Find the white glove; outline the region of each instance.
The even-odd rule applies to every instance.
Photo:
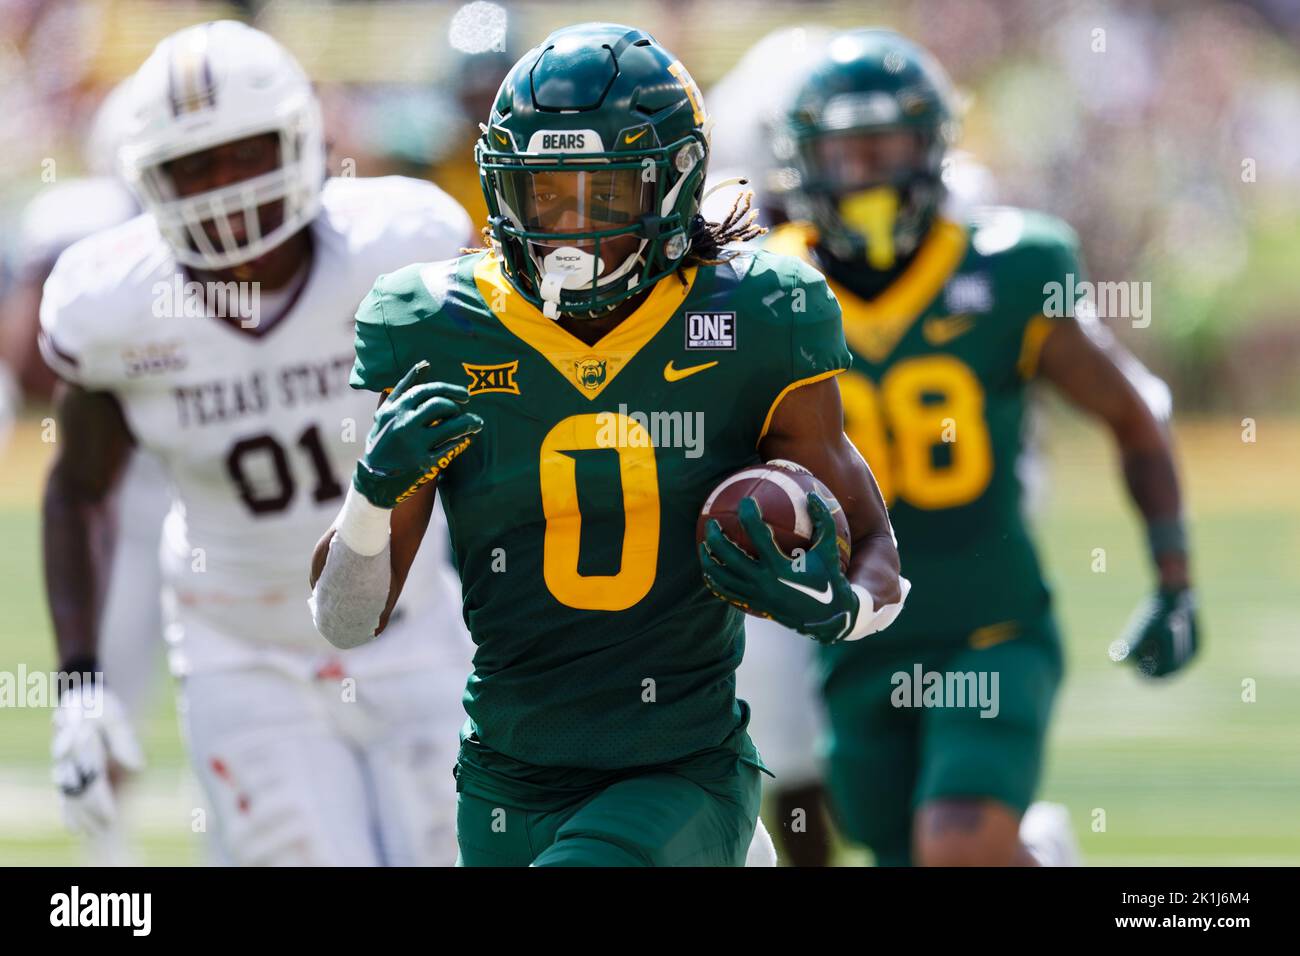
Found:
[[[54,714],[54,733],[51,751],[53,762],[52,778],[59,792],[60,805],[65,823],[72,832],[90,836],[109,830],[115,816],[114,796],[109,778],[110,767],[138,771],[144,767],[143,752],[120,701],[100,683],[95,685],[83,684],[65,691]]]

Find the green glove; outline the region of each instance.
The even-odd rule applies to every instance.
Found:
[[[714,594],[746,611],[766,616],[825,645],[844,640],[854,629],[862,601],[840,568],[835,525],[823,498],[811,492],[807,496],[809,513],[815,527],[812,542],[805,554],[793,559],[781,552],[753,497],[742,498],[737,513],[742,526],[759,556],[755,560],[724,535],[717,520],[709,520],[699,551],[705,583]]]
[[[428,383],[429,363],[421,360],[408,371],[377,411],[364,451],[355,468],[352,484],[360,494],[377,507],[390,510],[428,481],[432,479],[469,445],[471,435],[481,430],[484,424],[480,417],[461,408],[470,398],[464,387],[438,382]]]
[[[1158,678],[1173,674],[1185,665],[1196,653],[1199,641],[1195,597],[1190,588],[1169,589],[1161,588],[1156,595],[1141,606],[1130,622],[1124,635],[1112,645],[1111,655],[1114,660],[1132,659],[1145,677]]]

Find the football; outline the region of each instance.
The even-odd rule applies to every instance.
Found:
[[[739,519],[738,508],[744,497],[754,497],[764,522],[772,529],[777,546],[788,556],[794,557],[795,549],[807,550],[812,540],[813,524],[807,505],[807,493],[815,491],[826,501],[835,522],[840,568],[847,572],[851,547],[849,526],[843,509],[829,489],[806,468],[792,461],[774,460],[765,463],[747,467],[724,479],[711,493],[705,502],[697,519],[696,540],[703,542],[707,523],[710,518],[717,519],[725,535],[752,557],[757,554]]]

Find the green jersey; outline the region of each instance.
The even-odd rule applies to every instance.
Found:
[[[1019,622],[1035,619],[1047,608],[1049,597],[1022,512],[1022,490],[1019,476],[1027,383],[1034,374],[1038,351],[1054,320],[1046,316],[1082,279],[1074,235],[1065,224],[1045,215],[1006,208],[986,209],[966,225],[939,219],[903,273],[871,301],[830,282],[842,308],[845,335],[853,355],[853,370],[840,378],[847,433],[872,467],[890,508],[904,574],[913,584],[906,608],[889,630],[870,640],[878,646],[925,637],[985,644],[1013,636]],[[790,224],[775,231],[766,248],[808,258],[815,236],[809,226]]]
[[[417,360],[428,360],[436,380],[465,384],[485,427],[438,479],[463,588],[463,611],[477,650],[464,701],[478,743],[516,765],[607,770],[667,763],[734,739],[744,720],[734,694],[734,672],[743,652],[742,615],[705,590],[693,535],[698,512],[711,490],[727,475],[753,462],[777,401],[793,386],[837,374],[849,365],[837,304],[820,275],[799,260],[763,251],[716,265],[686,269],[659,282],[633,314],[589,347],[515,293],[494,255],[481,253],[446,262],[414,265],[380,278],[357,312],[354,388],[389,389]]]

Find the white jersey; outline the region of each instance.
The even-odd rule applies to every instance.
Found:
[[[149,215],[76,243],[62,255],[46,286],[41,313],[43,350],[52,367],[71,382],[114,394],[138,443],[161,460],[172,486],[172,507],[164,526],[163,570],[172,617],[173,669],[181,673],[238,665],[269,649],[289,660],[331,651],[315,630],[307,607],[309,562],[313,547],[338,511],[372,420],[375,396],[350,388],[354,310],[379,275],[413,262],[453,257],[472,232],[468,216],[451,198],[428,182],[389,176],[381,179],[331,179],[324,186],[322,210],[310,227],[314,251],[310,272],[279,318],[265,308],[250,330],[186,307],[182,273]],[[387,634],[348,660],[400,657],[403,640]],[[410,581],[404,617],[416,616],[411,606],[434,590]],[[437,551],[443,540],[428,540],[420,553]],[[437,641],[426,633],[405,643]]]
[[[20,220],[18,246],[19,268],[46,269],[61,252],[77,241],[96,232],[120,225],[138,214],[139,208],[125,185],[115,178],[106,176],[63,180],[40,190],[24,208]]]

